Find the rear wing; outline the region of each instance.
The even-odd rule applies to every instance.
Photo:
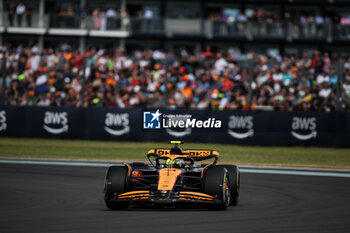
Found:
[[[217,157],[218,159],[219,154],[217,151],[211,150],[192,149],[186,149],[188,150],[183,150],[181,154],[186,155],[198,161],[199,160],[210,159],[208,158]],[[147,154],[157,154],[162,156],[163,155],[170,155],[170,149],[166,149],[156,148],[158,149],[153,149],[149,150]]]

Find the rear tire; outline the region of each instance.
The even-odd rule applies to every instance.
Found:
[[[222,201],[221,203],[216,204],[212,204],[206,205],[207,209],[214,210],[223,210],[227,208],[230,204],[230,195],[231,197],[230,189],[230,185],[228,171],[223,167],[218,167],[214,166],[216,167],[211,167],[206,169],[203,179],[202,188],[203,192],[207,194],[215,197]]]
[[[126,202],[117,202],[113,201],[113,198],[117,196],[119,194],[126,192],[128,184],[128,180],[129,178],[127,172],[128,172],[128,168],[124,166],[125,167],[119,166],[111,166],[108,170],[106,174],[105,187],[105,201],[106,205],[109,209],[116,210],[126,209],[130,203]]]
[[[238,167],[234,165],[218,165],[215,167],[223,167],[227,169],[229,177],[230,182],[231,198],[230,205],[234,206],[238,204],[239,200],[240,181],[240,172]]]

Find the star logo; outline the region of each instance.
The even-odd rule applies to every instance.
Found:
[[[143,112],[143,129],[161,129],[161,119],[162,113],[161,113],[158,108],[157,111],[147,111]]]
[[[159,113],[159,109],[156,109],[158,110],[154,113],[151,113],[151,114],[153,117],[151,121],[152,122],[157,119],[158,122],[160,120],[158,119],[159,117],[160,116],[163,114]]]

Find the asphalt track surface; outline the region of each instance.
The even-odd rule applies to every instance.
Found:
[[[132,207],[125,211],[111,211],[106,208],[103,199],[103,183],[106,168],[97,167],[50,166],[38,165],[0,164],[0,232],[124,232],[239,232],[309,232],[345,232],[350,232],[350,178],[286,175],[241,173],[241,199],[239,205],[235,207],[231,207],[225,211],[208,211],[204,209],[160,209]]]

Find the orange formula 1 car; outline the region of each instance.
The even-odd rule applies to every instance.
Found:
[[[125,163],[109,167],[106,173],[105,184],[104,190],[105,194],[104,200],[108,208],[113,209],[126,209],[130,204],[135,205],[149,204],[162,207],[174,207],[189,204],[202,206],[209,209],[225,209],[231,205],[237,205],[239,200],[240,174],[238,167],[234,165],[216,165],[219,156],[218,152],[211,150],[185,150],[177,146],[182,141],[171,141],[175,146],[171,149],[155,149],[149,150],[147,156],[150,162],[149,164],[139,162]],[[214,160],[210,163],[202,164],[195,163],[203,160]]]

